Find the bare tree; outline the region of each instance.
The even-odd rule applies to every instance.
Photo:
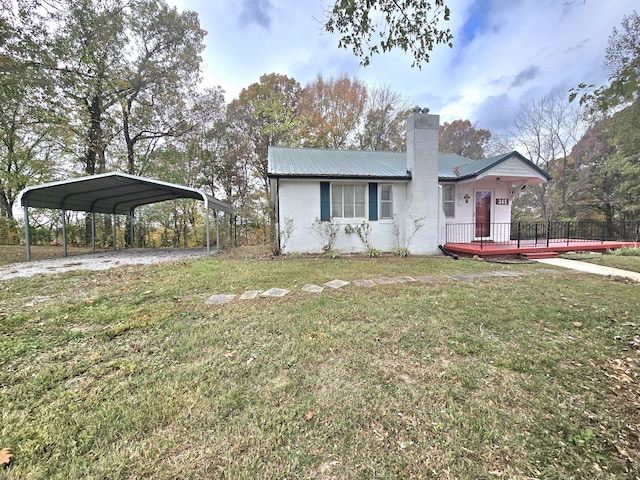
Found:
[[[367,96],[363,121],[360,134],[358,133],[359,148],[366,150],[403,150],[405,146],[405,121],[411,107],[409,98],[393,90],[388,86],[384,85],[379,87],[375,87],[370,90]]]
[[[580,108],[576,105],[568,102],[563,91],[559,90],[551,94],[523,105],[514,123],[514,129],[510,132],[516,145],[523,149],[526,156],[553,177],[552,183],[533,189],[540,215],[546,219],[568,214],[570,198],[572,194],[571,181],[576,172],[576,167],[571,157],[571,150],[584,130]]]

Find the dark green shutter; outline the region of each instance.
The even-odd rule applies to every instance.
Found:
[[[329,221],[330,219],[331,204],[330,199],[330,182],[320,182],[320,221]]]
[[[378,183],[373,183],[369,183],[369,221],[378,221]]]

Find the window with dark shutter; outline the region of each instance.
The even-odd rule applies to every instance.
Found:
[[[331,213],[330,186],[330,182],[320,182],[320,221],[329,221]]]
[[[369,184],[369,221],[378,221],[378,184],[373,182]]]

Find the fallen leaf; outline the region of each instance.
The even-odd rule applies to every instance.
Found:
[[[620,373],[622,374],[619,374],[619,379],[621,382],[628,383],[633,383],[633,381],[631,377],[624,373]]]
[[[629,457],[628,453],[625,449],[621,448],[620,447],[616,445],[616,448],[619,454],[624,457],[627,458]]]
[[[11,453],[10,449],[6,448],[2,448],[4,449],[0,449],[0,465],[7,465],[11,463],[13,456]]]
[[[312,411],[309,411],[305,416],[305,420],[308,421],[312,420],[316,415],[316,412]]]
[[[142,294],[147,295],[152,293],[152,290],[148,290],[146,291]]]
[[[95,300],[90,298],[88,299],[86,299],[86,303],[89,304],[93,304]]]
[[[580,322],[573,322],[573,326],[577,328],[580,328],[582,325],[582,323]]]

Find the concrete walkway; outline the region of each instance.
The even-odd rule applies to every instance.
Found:
[[[553,258],[549,259],[537,259],[536,261],[540,263],[579,271],[598,275],[620,277],[630,279],[640,283],[640,273],[609,267],[599,265],[581,261],[558,258]]]

